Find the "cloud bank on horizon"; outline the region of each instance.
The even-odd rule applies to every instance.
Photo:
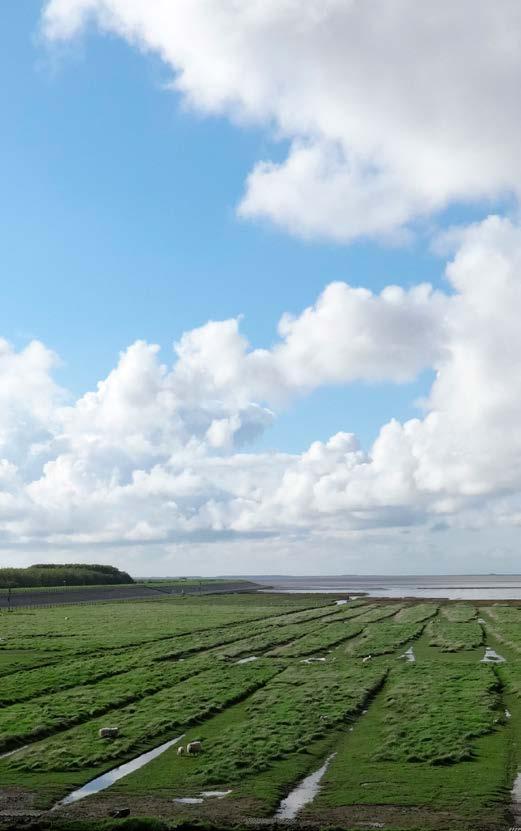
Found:
[[[98,388],[75,401],[52,380],[57,357],[39,341],[18,352],[0,340],[0,547],[60,546],[69,552],[87,545],[137,550],[186,542],[217,546],[247,540],[267,555],[257,568],[233,560],[232,571],[265,571],[325,570],[336,566],[325,552],[320,570],[316,559],[322,540],[328,539],[332,552],[369,541],[396,553],[405,534],[432,529],[514,532],[521,522],[521,378],[516,361],[521,353],[521,225],[515,218],[493,215],[446,235],[452,249],[445,293],[421,283],[409,289],[390,285],[379,294],[341,282],[328,284],[313,306],[279,321],[277,342],[269,349],[252,349],[237,320],[212,321],[181,336],[171,366],[162,363],[157,346],[140,341],[131,344]],[[395,242],[407,238],[421,220],[431,220],[453,204],[519,198],[521,176],[516,105],[521,71],[521,10],[517,2],[442,2],[428,6],[404,0],[375,5],[353,0],[179,0],[174,4],[165,0],[49,0],[41,22],[49,42],[72,39],[90,23],[160,57],[172,70],[172,86],[197,110],[265,126],[290,144],[285,161],[260,160],[248,177],[238,211],[242,217],[264,218],[296,235],[348,242],[360,236]],[[372,448],[362,448],[352,433],[340,433],[298,455],[248,449],[286,403],[322,386],[360,381],[404,383],[427,369],[434,370],[434,380],[420,418],[384,423]],[[311,567],[287,554],[307,547]],[[454,559],[468,569],[465,551]]]

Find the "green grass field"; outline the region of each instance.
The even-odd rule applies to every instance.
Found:
[[[29,609],[0,613],[0,828],[24,827],[28,815],[35,828],[112,828],[108,819],[116,807],[128,807],[133,817],[153,817],[160,827],[256,827],[273,817],[281,801],[304,778],[331,759],[316,795],[296,813],[296,827],[351,829],[495,831],[514,825],[509,793],[521,760],[521,609],[514,605],[355,600],[340,606],[328,595],[249,594],[190,597],[169,596],[153,601]],[[198,740],[203,751],[196,756],[178,755],[177,745],[95,795],[49,812],[54,803],[113,768],[181,735],[180,744]],[[506,659],[498,664],[482,663],[487,645]],[[104,726],[117,726],[119,734],[109,741],[98,736]],[[145,819],[136,819],[127,829],[146,828]]]

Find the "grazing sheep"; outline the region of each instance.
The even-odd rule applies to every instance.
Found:
[[[186,750],[187,754],[196,754],[200,753],[202,749],[202,745],[200,741],[193,741],[189,743],[188,743],[186,747]]]
[[[185,749],[183,746],[179,746],[177,749],[177,755],[179,756],[184,754],[185,753]]]
[[[365,663],[372,659],[372,655],[367,655],[369,656],[364,657],[362,661],[364,663]]]

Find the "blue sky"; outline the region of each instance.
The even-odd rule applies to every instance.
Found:
[[[0,212],[2,295],[0,306],[0,555],[8,562],[88,557],[156,573],[513,570],[521,510],[521,384],[514,369],[521,346],[519,327],[521,251],[518,97],[521,63],[515,49],[506,64],[504,33],[518,30],[516,5],[507,0],[492,8],[483,0],[434,7],[426,17],[412,0],[393,5],[376,22],[365,2],[180,0],[24,0],[1,7],[0,92]],[[211,322],[238,318],[247,348],[233,325]],[[277,324],[288,313],[294,317],[278,335]],[[178,359],[171,347],[182,338]]]
[[[41,2],[6,4],[2,10],[4,42],[0,55],[0,70],[7,81],[0,91],[0,102],[6,127],[0,137],[3,188],[0,208],[4,289],[0,313],[0,332],[19,347],[35,336],[57,352],[64,362],[56,377],[77,396],[90,389],[113,368],[119,351],[139,337],[161,345],[165,362],[171,361],[171,344],[186,330],[210,320],[244,315],[243,331],[254,346],[269,346],[276,338],[276,324],[284,311],[299,314],[331,280],[342,280],[378,291],[390,283],[443,282],[443,263],[418,241],[399,248],[360,242],[347,246],[330,242],[298,240],[261,222],[242,221],[234,214],[248,172],[258,158],[277,158],[285,152],[285,142],[275,143],[269,129],[240,129],[223,118],[200,116],[182,104],[178,95],[164,89],[172,74],[156,57],[144,57],[114,37],[86,36],[79,50],[43,44],[39,31]],[[393,416],[402,420],[417,414],[414,403],[428,389],[429,373],[423,380],[403,385],[357,383],[351,387],[323,388],[291,405],[262,440],[262,445],[300,452],[315,438],[324,439],[339,430],[355,431],[367,447],[384,421]]]

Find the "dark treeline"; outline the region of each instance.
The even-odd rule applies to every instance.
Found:
[[[0,588],[22,588],[60,586],[67,585],[73,586],[94,585],[123,584],[134,582],[130,575],[112,566],[92,564],[39,564],[24,568],[0,568]]]

